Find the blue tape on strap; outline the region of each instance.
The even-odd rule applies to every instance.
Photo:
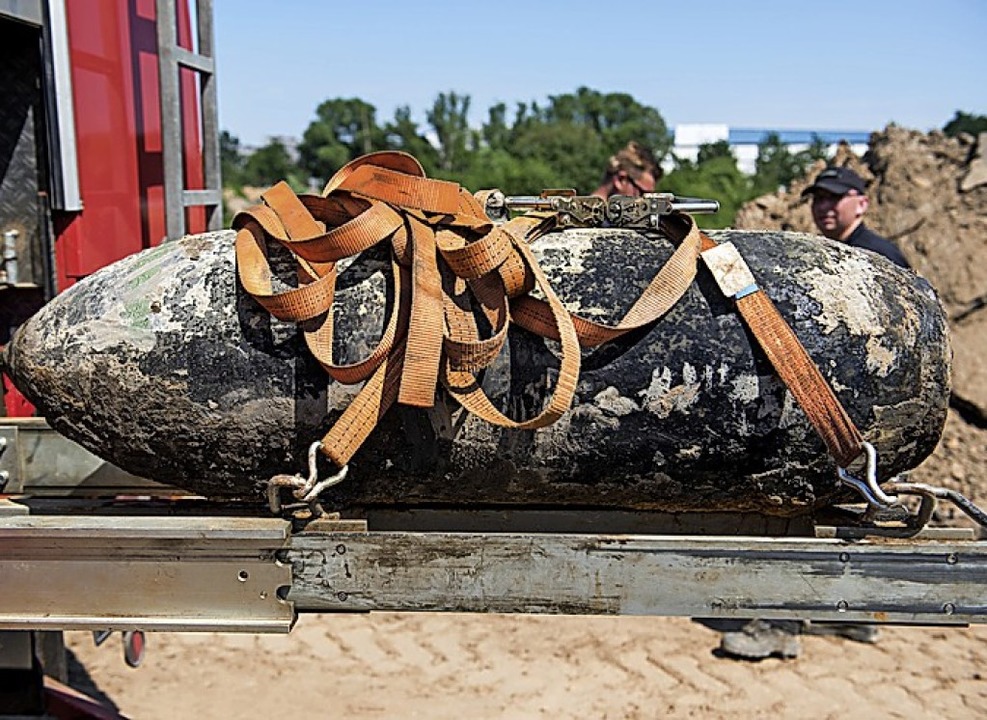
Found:
[[[737,300],[741,299],[758,291],[759,289],[756,283],[747,286],[738,292],[734,295],[734,299]]]

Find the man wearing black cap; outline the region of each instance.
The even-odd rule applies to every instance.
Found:
[[[903,268],[910,267],[903,254],[892,243],[868,229],[862,221],[869,204],[865,183],[857,173],[846,167],[828,167],[820,173],[813,184],[802,192],[802,196],[812,195],[812,216],[819,230],[827,238],[880,254]],[[832,635],[866,643],[877,642],[878,632],[876,626],[846,622],[813,623],[808,621],[790,620],[786,621],[755,619],[734,630],[724,632],[721,641],[720,650],[725,656],[749,659],[760,659],[774,655],[785,657],[796,657],[800,651],[799,635]]]
[[[910,267],[903,254],[889,241],[870,230],[863,222],[863,217],[869,206],[865,183],[859,175],[847,167],[829,167],[820,173],[813,184],[803,191],[802,196],[811,195],[813,219],[820,231],[825,237],[842,242],[852,247],[857,247],[881,254],[899,266],[906,268]]]

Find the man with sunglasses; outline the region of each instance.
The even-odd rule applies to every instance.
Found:
[[[613,195],[636,197],[655,192],[657,184],[663,174],[651,151],[634,141],[630,141],[625,147],[609,158],[606,170],[599,186],[591,195],[607,198]]]
[[[829,167],[820,173],[813,184],[802,192],[802,197],[811,196],[813,219],[820,232],[826,237],[856,247],[879,253],[901,267],[910,268],[909,264],[900,250],[889,241],[867,228],[862,219],[869,206],[865,183],[859,175],[847,167]]]

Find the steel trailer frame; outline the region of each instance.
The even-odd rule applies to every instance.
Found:
[[[258,632],[288,632],[301,614],[319,612],[421,611],[688,616],[710,618],[797,618],[822,621],[956,625],[987,622],[987,543],[966,529],[929,528],[919,533],[896,527],[815,525],[807,519],[757,518],[718,513],[679,515],[640,512],[491,508],[472,510],[366,509],[361,519],[308,521],[270,516],[260,504],[244,509],[212,505],[168,487],[123,473],[97,459],[35,418],[0,420],[0,467],[10,499],[0,503],[0,630],[63,630],[72,629]],[[87,499],[93,488],[116,499]]]

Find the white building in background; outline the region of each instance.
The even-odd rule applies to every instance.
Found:
[[[867,151],[870,135],[870,131],[790,130],[732,128],[725,124],[681,124],[675,126],[672,152],[676,157],[693,161],[697,159],[700,146],[726,140],[737,160],[738,167],[743,173],[754,174],[759,145],[772,133],[776,133],[792,154],[808,149],[816,135],[829,145],[829,151],[831,156],[841,141],[846,141],[858,156]],[[666,173],[674,168],[674,160],[669,155],[664,162]]]

